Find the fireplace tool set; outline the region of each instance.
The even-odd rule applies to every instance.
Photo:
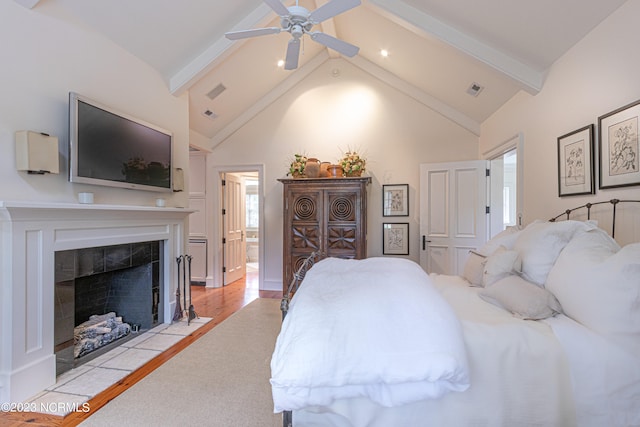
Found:
[[[173,318],[173,322],[179,320],[186,316],[188,326],[192,320],[199,317],[198,316],[192,303],[191,294],[189,290],[189,304],[187,308],[186,296],[187,292],[187,283],[191,283],[191,267],[192,255],[181,255],[176,258],[178,277],[178,283],[176,291],[176,306]],[[182,280],[183,296],[182,294],[184,309],[182,307],[180,300],[181,278]],[[189,281],[187,282],[187,267],[188,269],[188,275]]]

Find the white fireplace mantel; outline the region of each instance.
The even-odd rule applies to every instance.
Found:
[[[0,201],[0,402],[20,402],[38,393],[56,382],[56,364],[54,350],[54,317],[55,251],[159,240],[164,241],[161,285],[163,290],[162,308],[165,321],[170,321],[175,305],[175,281],[170,279],[177,275],[175,263],[169,261],[184,253],[187,234],[185,220],[193,210],[178,208],[119,205],[77,204]]]

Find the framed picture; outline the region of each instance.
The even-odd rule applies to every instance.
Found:
[[[599,189],[640,185],[640,145],[638,131],[640,112],[640,100],[604,115],[598,118],[599,134],[599,152],[600,158]]]
[[[409,255],[409,223],[383,223],[383,255]]]
[[[562,136],[557,139],[558,143],[558,189],[560,197],[574,195],[591,194],[595,194],[594,166],[595,166],[593,154],[594,150],[594,125],[592,124]]]
[[[397,184],[395,185],[383,185],[383,216],[387,217],[394,216],[409,216],[409,200],[408,198],[409,184]]]

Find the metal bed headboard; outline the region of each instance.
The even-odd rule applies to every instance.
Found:
[[[283,295],[281,302],[280,308],[282,312],[283,320],[288,311],[290,300],[292,297],[292,293],[295,293],[299,287],[307,272],[314,264],[317,257],[321,256],[321,253],[317,251],[314,251],[306,258],[304,260],[297,270],[293,273],[293,278],[287,290]]]
[[[589,203],[570,209],[565,210],[564,212],[550,219],[549,221],[554,222],[559,219],[564,215],[566,215],[565,220],[569,220],[572,212],[582,209],[587,209],[587,220],[591,219],[591,208],[596,205],[606,204],[608,203],[612,205],[612,228],[611,237],[615,238],[616,210],[617,205],[620,203],[640,203],[640,200],[631,200],[609,199],[611,200]]]

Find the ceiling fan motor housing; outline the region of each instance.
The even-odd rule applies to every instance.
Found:
[[[281,25],[283,29],[291,33],[294,37],[299,38],[305,32],[310,31],[313,26],[313,23],[309,21],[310,12],[305,8],[301,6],[292,6],[288,8],[289,16],[281,18]]]

